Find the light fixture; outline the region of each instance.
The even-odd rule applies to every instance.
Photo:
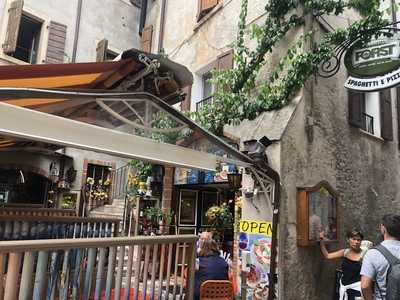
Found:
[[[24,184],[25,182],[25,178],[22,170],[19,170],[17,181],[17,184]]]

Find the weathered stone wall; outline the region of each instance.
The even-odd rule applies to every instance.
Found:
[[[100,2],[96,1],[82,1],[82,8],[76,62],[93,62],[96,58],[96,47],[98,42],[105,38],[108,40],[108,48],[113,51],[118,53],[129,48],[140,48],[140,37],[138,31],[140,9],[129,2],[129,0],[104,0]],[[67,32],[65,52],[65,62],[71,62],[75,30],[78,0],[71,1],[55,0],[24,0],[24,10],[44,22],[40,38],[40,44],[38,53],[39,57],[38,63],[42,63],[45,57],[46,53],[48,34],[48,27],[50,20],[63,24],[67,26]],[[8,16],[8,8],[12,0],[0,0],[0,6],[1,10],[0,17],[0,34],[1,44],[4,40],[7,26]],[[21,63],[21,62],[3,54],[0,49],[0,64]]]
[[[394,211],[400,206],[396,196],[400,183],[398,179],[399,169],[398,141],[388,142],[366,134],[348,124],[347,92],[343,87],[345,76],[343,66],[342,72],[333,78],[310,80],[307,87],[300,92],[292,103],[280,111],[264,113],[253,121],[245,121],[237,127],[226,127],[226,133],[239,137],[243,141],[264,136],[281,141],[270,146],[267,151],[271,166],[281,174],[282,182],[279,240],[279,298],[285,300],[312,299],[329,299],[333,296],[334,270],[338,262],[329,262],[323,259],[317,246],[305,248],[297,247],[296,217],[297,207],[297,187],[312,186],[322,180],[328,181],[340,194],[340,244],[331,246],[333,250],[344,246],[344,230],[353,226],[359,226],[366,234],[366,238],[374,241],[377,237],[377,227],[380,217],[385,213]],[[196,81],[196,75],[201,74],[206,66],[220,54],[227,50],[235,39],[240,5],[240,0],[223,1],[221,6],[208,20],[201,24],[196,23],[197,1],[174,0],[167,3],[164,49],[171,59],[187,66],[195,75],[195,83],[192,90],[194,97],[200,93]],[[248,23],[262,22],[265,1],[250,1]],[[357,15],[350,11],[339,18],[326,18],[329,24],[335,27],[346,25],[357,19]],[[150,14],[146,22],[158,28],[159,24],[159,0],[150,5]],[[282,41],[278,50],[269,57],[264,76],[279,57],[275,54],[281,52],[287,47],[287,41]],[[306,131],[306,117],[312,117],[314,121],[311,131]],[[257,220],[257,212],[251,211],[244,214]],[[301,29],[291,35],[288,41],[302,33]],[[393,117],[397,114],[393,101]],[[308,133],[313,135],[312,141],[308,139]],[[393,127],[397,128],[397,122],[394,118]],[[393,135],[397,137],[397,129]]]
[[[341,261],[329,262],[323,259],[318,246],[301,248],[296,246],[296,202],[296,187],[312,186],[325,179],[336,189],[340,196],[339,209],[339,231],[340,243],[331,245],[332,250],[345,246],[345,230],[358,226],[365,234],[365,238],[375,242],[378,237],[378,224],[383,214],[397,211],[400,206],[398,191],[400,186],[399,177],[399,160],[395,100],[392,96],[393,125],[395,141],[391,142],[370,135],[348,124],[348,111],[347,92],[343,85],[346,78],[343,66],[342,72],[333,78],[310,80],[304,91],[304,95],[293,116],[281,141],[281,167],[282,185],[280,235],[280,259],[281,275],[280,288],[282,299],[328,299],[333,295],[334,269]],[[311,130],[313,137],[312,141],[308,138],[306,126],[306,117],[312,117],[314,122]]]

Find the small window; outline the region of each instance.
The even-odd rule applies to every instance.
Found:
[[[197,21],[199,21],[213,9],[221,0],[198,0],[198,10]]]
[[[349,123],[354,126],[359,128],[371,134],[386,140],[393,140],[392,112],[391,105],[391,98],[390,89],[379,92],[363,93],[352,91],[349,92]]]
[[[110,179],[110,167],[106,166],[92,164],[88,164],[87,171],[87,178],[89,177],[94,179],[95,183],[97,184],[99,181],[103,183],[108,179]]]
[[[202,100],[196,103],[196,110],[198,111],[202,106],[211,104],[213,100],[214,86],[212,82],[211,83],[212,76],[211,72],[206,72],[202,77]]]
[[[21,18],[18,34],[17,42],[15,50],[13,53],[9,53],[9,55],[20,60],[33,64],[37,62],[38,52],[38,47],[41,33],[42,23],[30,17],[23,14]]]

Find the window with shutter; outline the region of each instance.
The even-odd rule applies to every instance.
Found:
[[[217,61],[217,66],[218,70],[225,70],[232,69],[233,67],[233,54],[234,54],[233,50],[228,51],[218,56]],[[223,89],[225,91],[229,90],[229,88],[228,86],[224,86]]]
[[[203,17],[210,11],[218,4],[218,0],[198,0],[198,12],[197,19],[198,21]]]
[[[22,16],[23,4],[23,0],[18,0],[12,2],[9,9],[7,30],[6,32],[6,36],[5,40],[3,44],[3,52],[7,54],[11,54],[15,52],[17,44],[18,34]]]
[[[391,99],[391,94],[390,89],[387,89],[381,92],[380,93],[380,101],[381,123],[381,137],[386,140],[392,141],[393,139],[393,129]]]
[[[365,111],[365,103],[364,94],[350,90],[348,94],[348,100],[349,118],[349,123],[354,126],[360,128],[364,129],[365,128],[365,124],[363,116],[363,114]]]
[[[231,50],[229,51],[224,53],[218,56],[217,61],[217,68],[220,70],[225,70],[233,68],[233,50]]]
[[[100,62],[105,61],[106,57],[106,54],[108,46],[108,41],[107,39],[103,39],[99,41],[96,48],[96,62]]]
[[[46,56],[46,63],[64,63],[65,46],[66,38],[67,26],[56,22],[51,21],[49,25],[49,35]]]
[[[390,89],[379,92],[362,93],[353,91],[349,91],[348,106],[349,104],[349,123],[354,126],[359,128],[371,134],[386,140],[393,140],[393,136],[392,113]]]
[[[218,56],[216,60],[209,64],[206,68],[208,71],[203,73],[201,76],[201,82],[202,86],[201,89],[202,91],[201,100],[196,103],[196,112],[203,106],[211,104],[213,101],[213,95],[216,90],[216,86],[211,82],[212,76],[211,70],[215,69],[220,70],[225,70],[233,68],[233,54],[234,54],[233,50],[230,50]],[[224,90],[229,88],[228,87],[224,87]]]
[[[150,53],[151,51],[152,45],[153,27],[151,24],[143,29],[141,43],[141,47],[144,52],[146,52]]]

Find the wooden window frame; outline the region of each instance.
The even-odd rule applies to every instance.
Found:
[[[309,206],[310,200],[309,196],[310,194],[318,191],[322,188],[324,188],[334,197],[336,201],[334,209],[336,212],[336,239],[333,239],[326,242],[330,243],[337,242],[339,238],[340,234],[339,224],[340,216],[338,209],[339,207],[339,198],[338,194],[330,185],[327,181],[322,181],[314,186],[310,187],[302,187],[297,189],[297,245],[303,247],[311,246],[316,245],[318,241],[309,239],[309,230],[310,226],[309,221]]]
[[[221,0],[198,0],[198,10],[196,18],[197,22],[199,22],[212,11],[216,7],[223,1]],[[206,7],[204,9],[203,7],[203,3]],[[207,4],[207,2],[211,2],[211,4]]]
[[[366,113],[366,99],[365,94],[367,93],[349,90],[348,95],[348,120],[349,124],[362,130],[369,134],[387,141],[393,141],[393,117],[392,104],[391,89],[387,89],[379,91],[379,98],[380,130],[379,135],[372,134],[366,131],[366,122],[363,115]]]

